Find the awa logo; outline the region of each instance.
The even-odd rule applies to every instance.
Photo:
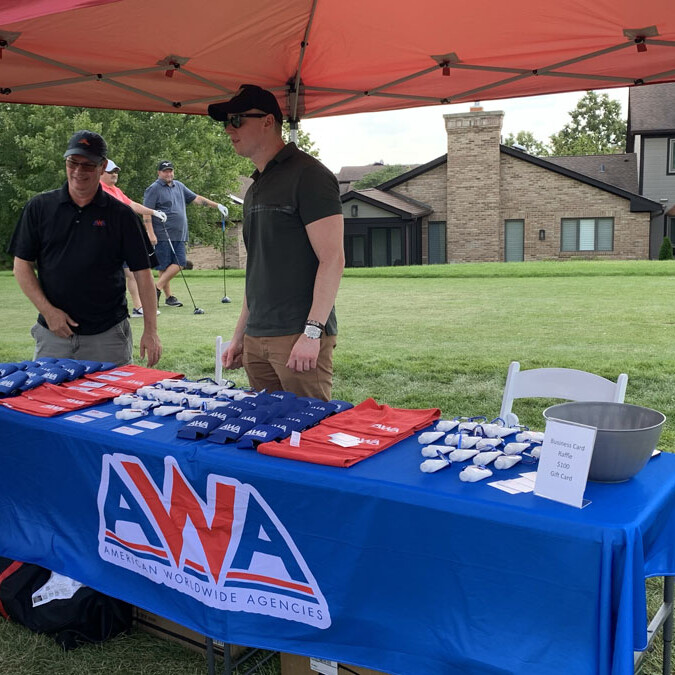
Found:
[[[137,457],[117,453],[104,456],[98,498],[99,522],[98,551],[102,559],[187,595],[212,608],[260,614],[298,622],[324,629],[331,625],[329,609],[316,581],[290,535],[274,512],[255,488],[229,477],[211,474],[193,484],[185,477],[174,457],[164,457],[163,474],[155,478]]]

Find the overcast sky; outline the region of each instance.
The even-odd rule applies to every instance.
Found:
[[[301,129],[309,133],[320,153],[321,161],[335,173],[342,167],[365,165],[381,161],[387,164],[423,164],[444,154],[447,150],[443,114],[468,112],[471,103],[450,105],[427,107],[396,111],[359,114],[305,120],[301,122]],[[585,92],[571,93],[480,102],[486,111],[500,110],[505,112],[502,132],[503,136],[523,130],[532,132],[539,141],[547,142],[550,135],[559,131],[570,119],[568,114]],[[610,97],[621,101],[624,119],[627,114],[628,89],[606,90]]]

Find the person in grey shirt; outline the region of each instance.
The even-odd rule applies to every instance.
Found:
[[[152,217],[152,224],[157,240],[155,249],[160,275],[156,282],[157,302],[164,291],[165,296],[165,305],[179,307],[183,304],[171,293],[170,282],[186,264],[186,243],[188,239],[188,227],[186,206],[191,203],[217,208],[225,218],[228,212],[225,206],[195,193],[182,183],[174,178],[174,166],[172,162],[164,160],[157,165],[158,179],[145,189],[143,203],[146,207],[165,213],[167,217],[165,224],[154,216],[144,216],[145,226]]]

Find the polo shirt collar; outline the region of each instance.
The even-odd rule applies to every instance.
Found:
[[[108,197],[99,184],[97,191],[92,200],[87,206],[92,203],[98,206],[106,206]],[[68,191],[68,183],[66,180],[60,190],[59,199],[60,203],[74,203]]]
[[[267,164],[263,172],[269,170],[274,164],[279,164],[289,159],[297,150],[295,143],[289,141]],[[260,177],[261,173],[257,168],[250,177],[255,181]]]

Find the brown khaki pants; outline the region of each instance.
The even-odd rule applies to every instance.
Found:
[[[336,345],[336,336],[322,336],[317,368],[304,372],[295,372],[286,367],[290,353],[300,334],[262,338],[244,335],[242,361],[252,387],[257,390],[265,389],[269,392],[282,390],[292,392],[300,396],[312,396],[326,401],[331,398],[332,378],[332,361],[333,351]]]

